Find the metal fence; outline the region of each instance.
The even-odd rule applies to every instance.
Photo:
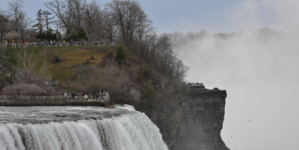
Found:
[[[4,47],[53,47],[70,46],[93,46],[110,45],[117,45],[117,43],[109,41],[78,41],[74,42],[55,42],[49,43],[51,42],[41,42],[23,43],[14,43],[16,44],[9,43],[4,45]]]
[[[75,96],[74,97],[70,96],[35,96],[30,96],[14,95],[16,96],[10,95],[0,95],[0,101],[27,101],[38,102],[55,101],[59,102],[60,101],[108,101],[110,100],[110,96],[108,95],[101,96],[100,98],[96,99],[95,97],[89,96],[90,97],[86,100],[83,95]]]
[[[57,80],[53,81],[49,81],[37,82],[32,83],[40,86],[44,85],[47,86],[55,86],[59,85],[59,81],[55,81]]]

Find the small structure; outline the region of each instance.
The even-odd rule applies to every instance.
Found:
[[[13,44],[17,43],[21,43],[21,38],[22,40],[21,35],[21,34],[13,30],[13,31],[10,32],[5,35],[4,40],[5,38],[5,43],[8,44],[9,43]]]

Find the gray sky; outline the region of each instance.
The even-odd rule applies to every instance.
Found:
[[[221,89],[226,89],[228,94],[224,126],[222,132],[222,136],[227,146],[233,150],[298,150],[299,146],[298,142],[299,136],[298,128],[299,124],[298,113],[299,115],[297,90],[299,85],[299,44],[298,40],[299,34],[299,21],[298,17],[299,11],[299,0],[184,0],[139,0],[145,11],[152,20],[159,33],[179,31],[183,32],[194,31],[205,29],[210,32],[225,32],[238,31],[240,34],[228,40],[223,40],[208,36],[201,40],[196,40],[189,45],[176,47],[178,51],[178,55],[190,69],[186,80],[194,82],[203,82],[209,88],[219,87]],[[25,9],[32,18],[35,18],[35,14],[39,8],[45,9],[43,3],[49,0],[25,0]],[[276,29],[282,34],[273,36],[260,33],[253,29],[263,28],[264,27]],[[104,5],[109,0],[100,0],[99,4]],[[1,4],[9,2],[11,0],[1,0]],[[7,5],[0,5],[0,9],[5,9]]]
[[[137,0],[140,2],[146,13],[153,22],[159,33],[164,32],[182,31],[180,32],[197,31],[204,29],[213,32],[222,32],[235,31],[240,28],[247,27],[280,27],[281,19],[284,18],[284,25],[295,21],[290,18],[285,18],[286,13],[291,12],[295,13],[297,12],[296,8],[297,4],[295,0],[285,0],[287,1],[279,0],[183,0]],[[44,5],[45,2],[49,2],[51,0],[24,0],[25,9],[29,16],[35,19],[36,13],[39,9],[46,9]],[[7,3],[12,0],[1,0],[0,10],[7,10]],[[102,7],[106,3],[112,0],[96,0]],[[286,9],[289,11],[283,10],[280,9]]]

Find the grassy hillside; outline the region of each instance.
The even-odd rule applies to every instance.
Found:
[[[49,47],[45,48],[41,47],[33,48],[28,48],[26,49],[34,50],[38,54],[37,55],[42,52],[46,51],[46,62],[50,67],[46,70],[45,75],[49,80],[53,77],[60,82],[61,85],[65,86],[68,78],[70,78],[73,74],[73,68],[81,64],[86,64],[87,60],[89,60],[89,65],[94,65],[98,67],[100,67],[100,63],[102,62],[102,58],[106,55],[111,52],[112,52],[114,55],[117,49],[117,46],[90,46],[78,47],[72,46],[74,47]],[[9,54],[8,55],[10,56],[7,61],[13,65],[17,65],[15,59],[12,54],[12,52],[16,50],[16,48],[11,48],[9,49],[8,50]],[[33,69],[33,72],[38,75],[40,75],[40,66],[43,65],[43,59],[41,59],[37,66]],[[55,62],[55,57],[58,57],[60,60],[60,62]],[[129,58],[132,58],[132,55],[130,55]],[[128,54],[130,51],[126,50]],[[95,59],[91,59],[92,56]]]
[[[120,47],[118,46],[84,46],[80,47],[74,46],[72,47],[49,47],[45,48],[41,47],[35,48],[25,48],[30,52],[34,51],[37,56],[45,52],[46,62],[50,67],[46,71],[44,76],[49,80],[53,77],[60,82],[60,86],[56,86],[56,92],[63,92],[66,90],[71,92],[90,91],[108,91],[113,100],[132,100],[139,103],[142,99],[142,102],[138,109],[151,109],[160,104],[158,103],[180,99],[180,91],[184,91],[180,89],[179,90],[180,84],[177,80],[164,76],[160,73],[152,66],[144,61],[127,48],[124,49],[126,56],[125,60],[120,64],[114,61],[117,57],[116,54]],[[17,66],[16,58],[14,55],[18,49],[14,48],[10,48],[8,51],[8,62]],[[33,71],[36,75],[41,76],[40,67],[44,64],[44,59],[40,59]],[[55,62],[56,55],[60,60],[59,62]],[[54,93],[49,92],[45,94],[50,95]],[[87,60],[89,60],[89,64],[86,65]],[[102,63],[104,59],[107,63]],[[113,57],[106,57],[111,55]],[[92,55],[94,59],[91,59]]]

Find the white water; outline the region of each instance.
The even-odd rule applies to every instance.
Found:
[[[82,120],[58,123],[54,122],[46,124],[22,124],[12,123],[0,125],[0,149],[3,150],[166,150],[168,149],[162,138],[158,128],[154,125],[146,115],[138,112],[136,112],[129,114],[125,114],[118,117],[113,117],[109,119],[97,120]]]
[[[115,105],[114,107],[118,109],[123,109],[131,111],[136,111],[134,107],[130,105],[124,104],[126,105]]]

